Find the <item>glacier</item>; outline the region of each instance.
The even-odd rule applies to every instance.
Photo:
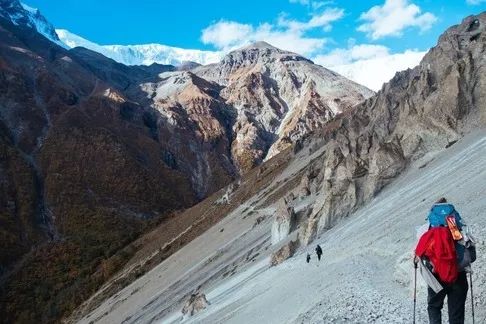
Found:
[[[186,49],[159,44],[125,45],[100,45],[90,41],[65,29],[56,29],[57,34],[63,43],[67,45],[69,48],[82,47],[98,52],[120,63],[127,65],[150,65],[154,63],[168,65],[173,65],[177,66],[187,62],[193,62],[204,65],[219,62],[225,53],[217,51],[208,51],[192,49]]]

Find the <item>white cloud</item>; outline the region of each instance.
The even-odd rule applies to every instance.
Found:
[[[363,44],[359,45],[353,45],[346,49],[336,49],[325,55],[319,55],[314,58],[315,62],[324,66],[344,76],[373,90],[378,91],[384,83],[390,80],[397,72],[408,68],[412,68],[418,64],[425,54],[425,52],[416,50],[407,50],[402,53],[397,53],[391,54],[389,49],[385,46],[368,44]]]
[[[290,31],[301,32],[317,28],[321,28],[326,31],[330,30],[333,25],[330,24],[340,19],[344,16],[344,10],[337,8],[331,8],[323,11],[322,13],[313,15],[309,21],[304,22],[293,20],[287,20],[284,15],[280,17],[278,23],[279,26],[286,28]]]
[[[290,3],[295,3],[310,7],[315,10],[316,10],[324,6],[335,4],[333,0],[327,1],[321,1],[301,0],[289,0]]]
[[[375,6],[360,15],[360,19],[366,22],[358,27],[358,31],[366,32],[368,36],[374,40],[388,36],[400,36],[405,28],[414,27],[418,28],[422,31],[429,29],[438,19],[430,12],[421,13],[421,8],[407,0],[385,0],[385,3],[381,6]],[[468,0],[471,1],[479,1],[477,0]]]
[[[282,15],[275,24],[264,23],[258,26],[230,21],[222,20],[209,26],[202,31],[201,41],[205,44],[210,44],[223,51],[227,51],[257,41],[265,41],[277,47],[304,55],[310,55],[314,54],[323,48],[328,39],[321,37],[312,37],[305,35],[308,31],[320,28],[325,31],[330,31],[332,23],[342,18],[344,14],[344,10],[337,8],[328,8],[319,13],[314,13],[308,21],[300,21],[289,19]]]
[[[478,5],[484,2],[486,2],[486,0],[466,0],[467,4],[472,5]]]
[[[203,43],[208,44],[212,44],[216,47],[221,49],[236,46],[243,39],[245,39],[254,32],[254,28],[248,24],[243,24],[231,21],[221,21],[217,23],[210,26],[203,30],[202,39]]]
[[[240,47],[258,41],[265,41],[279,48],[295,52],[304,55],[309,55],[323,48],[326,42],[325,38],[317,38],[305,37],[300,30],[278,30],[275,26],[268,24],[263,24],[257,27],[246,24],[241,24],[236,22],[226,21],[221,21],[203,30],[202,39],[203,43],[213,45],[220,50],[227,52],[235,48]]]
[[[314,60],[323,66],[330,67],[349,64],[358,60],[363,60],[376,58],[383,57],[390,55],[389,50],[387,47],[380,45],[364,44],[359,45],[355,45],[347,49],[335,49],[329,53],[324,55],[320,55],[316,56]]]
[[[334,3],[334,1],[314,1],[310,3],[312,4],[311,5],[312,9],[316,10],[324,6],[333,5]]]
[[[297,3],[303,5],[308,5],[310,4],[310,0],[289,0],[290,3]]]
[[[344,16],[344,11],[343,9],[335,8],[331,8],[326,10],[319,15],[314,15],[311,20],[307,23],[305,24],[306,28],[307,29],[321,27],[327,28],[331,26],[331,23],[340,19]]]

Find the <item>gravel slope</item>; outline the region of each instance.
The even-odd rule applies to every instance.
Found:
[[[305,253],[313,253],[314,245],[299,250],[296,256],[275,267],[269,268],[269,255],[276,248],[270,246],[271,216],[275,207],[258,205],[288,179],[319,154],[298,157],[266,190],[248,201],[215,226],[108,301],[81,322],[88,323],[93,320],[102,323],[177,323],[181,322],[198,323],[406,323],[411,321],[412,307],[413,268],[410,259],[416,241],[415,227],[422,225],[430,205],[440,196],[446,196],[454,203],[472,229],[478,240],[478,259],[475,265],[476,323],[486,320],[486,250],[484,242],[486,223],[483,213],[486,204],[482,198],[486,196],[486,131],[482,130],[468,135],[449,148],[436,155],[431,154],[414,163],[407,172],[387,187],[371,202],[316,239],[324,251],[323,259],[319,264],[314,256],[310,264],[305,263]],[[186,296],[199,287],[212,305],[193,317],[183,318],[180,310]],[[420,281],[418,293],[418,323],[426,322],[426,286]],[[312,196],[301,205],[314,203]],[[260,224],[255,225],[258,217],[266,217]],[[470,302],[468,298],[467,316],[470,316]]]
[[[484,244],[486,221],[484,214],[486,191],[486,135],[484,131],[465,138],[449,149],[434,157],[427,157],[430,161],[424,168],[417,168],[427,163],[423,160],[386,189],[372,202],[334,228],[327,232],[317,241],[324,249],[324,260],[320,263],[314,258],[309,265],[305,263],[305,251],[281,265],[267,270],[242,285],[235,279],[208,293],[208,301],[215,301],[208,309],[187,321],[196,323],[411,323],[412,305],[413,269],[411,263],[411,251],[415,244],[415,227],[422,224],[430,206],[436,198],[443,195],[451,199],[471,227],[478,240],[478,259],[474,266],[474,285],[476,308],[476,323],[484,323],[486,319],[486,249]],[[418,293],[418,323],[427,323],[426,306],[426,286],[420,279]],[[471,322],[470,301],[468,297],[466,312],[467,322]],[[160,323],[178,322],[174,318]],[[306,249],[312,254],[313,245]]]

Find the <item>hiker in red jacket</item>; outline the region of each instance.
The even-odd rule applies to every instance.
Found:
[[[434,204],[428,217],[429,229],[420,239],[415,251],[416,255],[414,262],[419,263],[421,267],[421,271],[428,284],[428,307],[429,323],[434,324],[441,324],[441,313],[446,295],[448,299],[449,324],[464,324],[465,305],[468,289],[468,284],[466,274],[471,262],[475,260],[474,242],[467,239],[461,232],[463,226],[462,219],[452,204],[448,204],[446,198],[441,198]],[[423,274],[429,272],[429,276]]]

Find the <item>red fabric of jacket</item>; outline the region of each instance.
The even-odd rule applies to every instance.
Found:
[[[448,227],[433,227],[423,234],[418,243],[415,251],[416,255],[421,258],[426,257],[430,260],[434,268],[433,273],[443,282],[447,284],[453,283],[457,279],[458,273],[458,269],[455,246],[454,245],[454,240]]]

